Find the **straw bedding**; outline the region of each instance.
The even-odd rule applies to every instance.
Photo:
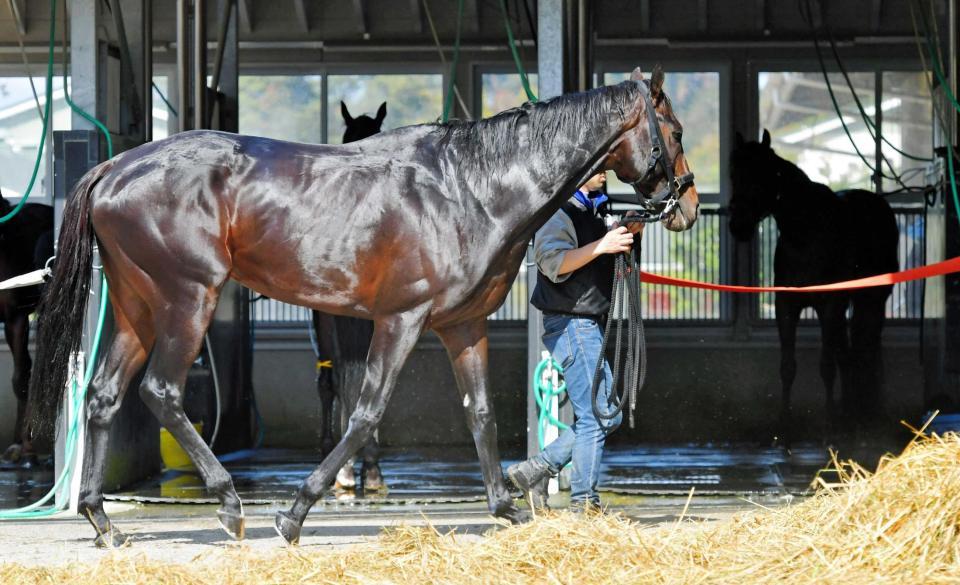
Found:
[[[229,585],[244,583],[596,583],[866,583],[959,583],[960,571],[960,437],[949,432],[943,436],[924,437],[910,444],[901,455],[884,457],[874,475],[853,463],[834,460],[832,473],[820,477],[816,495],[797,505],[775,510],[759,509],[719,522],[701,522],[682,518],[665,526],[643,527],[614,514],[583,519],[564,513],[542,516],[531,524],[498,530],[478,542],[426,528],[401,527],[387,530],[377,542],[338,551],[279,550],[266,554],[238,548],[208,554],[180,566],[146,560],[134,548],[110,552],[96,565],[70,565],[60,568],[26,568],[13,564],[0,564],[0,583],[160,583]]]

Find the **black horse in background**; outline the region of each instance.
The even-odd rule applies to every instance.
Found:
[[[356,407],[366,368],[366,362],[373,333],[373,321],[345,316],[333,316],[313,310],[312,319],[317,341],[317,388],[322,407],[321,430],[321,454],[325,458],[336,445],[333,434],[333,407],[335,396],[340,398],[340,423],[341,432],[345,431],[349,423],[349,419]],[[361,140],[379,133],[387,112],[386,101],[379,107],[375,119],[365,114],[353,118],[345,104],[341,100],[341,112],[346,127],[341,141],[345,144]],[[379,447],[377,434],[375,432],[362,448],[362,486],[365,491],[377,491],[383,488],[384,484],[379,464]],[[354,473],[355,455],[347,461],[337,474],[335,484],[338,489],[353,489],[357,486]]]
[[[779,228],[774,261],[774,278],[776,286],[803,286],[854,279],[898,270],[898,229],[892,209],[884,198],[870,191],[856,189],[833,192],[827,186],[811,181],[801,169],[775,154],[770,145],[770,132],[764,130],[761,142],[746,142],[738,132],[731,162],[733,190],[730,206],[730,230],[736,239],[747,242],[755,233],[759,221],[772,214]],[[893,286],[825,293],[776,293],[775,313],[781,347],[780,373],[782,385],[781,428],[789,436],[791,414],[790,395],[797,369],[795,354],[796,332],[802,310],[810,306],[816,311],[821,329],[820,374],[825,384],[828,422],[836,422],[833,389],[838,371],[841,379],[841,414],[843,419],[859,425],[881,414],[881,335],[885,317],[885,303]]]
[[[29,331],[29,315],[35,310],[40,299],[40,286],[34,286],[0,291],[0,320],[4,325],[4,335],[11,352],[13,365],[12,388],[17,400],[17,412],[12,442],[0,456],[0,463],[31,466],[36,460],[26,427],[25,413],[32,362],[28,351]],[[0,281],[42,268],[47,259],[53,255],[53,211],[50,206],[30,203],[24,206],[21,211],[7,222],[0,224]],[[0,196],[0,217],[7,215],[14,207]]]

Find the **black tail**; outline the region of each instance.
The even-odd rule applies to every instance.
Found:
[[[71,353],[79,350],[91,276],[94,236],[89,216],[91,194],[96,184],[113,165],[109,161],[96,167],[83,176],[76,186],[65,208],[59,236],[57,253],[53,266],[53,279],[47,283],[38,311],[37,353],[30,382],[28,408],[30,429],[34,436],[52,437],[59,416],[68,375],[68,364]]]

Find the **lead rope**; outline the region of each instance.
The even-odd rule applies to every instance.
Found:
[[[628,406],[628,418],[631,429],[635,423],[634,414],[638,394],[645,381],[647,369],[646,345],[641,313],[639,260],[641,247],[638,241],[631,251],[616,255],[613,279],[611,304],[606,318],[600,352],[592,384],[592,406],[594,414],[601,426],[611,430],[612,425],[604,425],[602,421],[609,421],[615,418]],[[601,412],[598,402],[600,381],[603,377],[606,350],[614,319],[616,323],[612,387],[606,404],[613,409],[609,413]],[[620,378],[622,346],[623,319],[615,319],[617,309],[623,307],[625,302],[627,309],[627,357],[624,364],[624,387],[622,395],[616,392],[617,382]]]

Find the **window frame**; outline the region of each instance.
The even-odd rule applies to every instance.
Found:
[[[763,128],[760,119],[760,98],[759,77],[761,73],[823,73],[815,54],[811,57],[797,58],[781,58],[767,57],[747,59],[746,66],[749,96],[747,102],[749,109],[747,120],[750,124],[748,140],[755,136],[758,140]],[[911,73],[924,73],[921,63],[916,59],[908,57],[876,59],[860,57],[856,58],[843,58],[844,67],[848,73],[873,73],[875,81],[880,81],[881,101],[883,96],[882,77],[884,73],[896,72]],[[761,297],[757,294],[745,316],[746,321],[752,329],[769,330],[776,328],[775,318],[762,318],[759,303]],[[922,194],[900,193],[884,197],[893,207],[922,208],[924,201]],[[751,241],[749,255],[751,284],[759,283],[760,253],[760,238],[755,238]],[[827,73],[836,74],[842,73],[826,47],[821,46],[824,56],[824,63]],[[920,318],[889,318],[890,324],[916,325]],[[819,325],[817,319],[800,319],[800,328],[812,331]],[[876,139],[872,153],[863,155],[876,167]],[[871,182],[871,191],[876,192],[876,184]],[[931,112],[931,125],[935,121]],[[840,87],[847,88],[845,81]]]

